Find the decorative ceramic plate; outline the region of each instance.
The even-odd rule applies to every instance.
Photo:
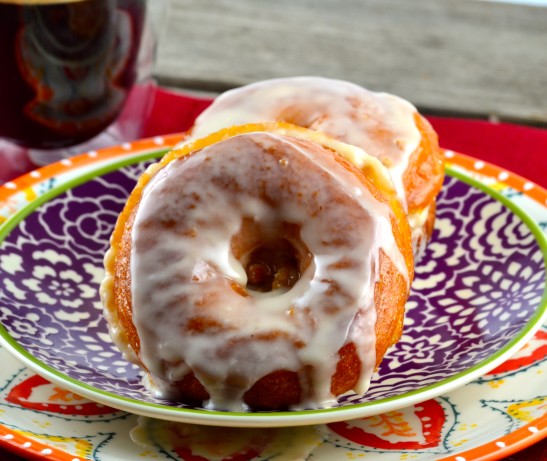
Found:
[[[0,337],[5,347],[26,365],[49,380],[97,402],[137,414],[174,421],[229,426],[266,427],[313,424],[346,420],[388,412],[427,400],[462,386],[499,365],[525,343],[541,325],[546,312],[545,280],[546,238],[539,224],[545,217],[545,208],[529,198],[530,194],[543,192],[532,185],[528,195],[497,182],[509,180],[510,174],[505,172],[493,181],[481,180],[459,168],[467,159],[453,154],[447,178],[438,202],[436,229],[425,255],[417,266],[402,339],[385,357],[366,395],[345,394],[333,408],[299,411],[246,413],[211,411],[155,398],[142,386],[140,369],[125,361],[108,336],[97,289],[102,276],[102,261],[114,223],[138,177],[148,164],[164,152],[158,145],[171,145],[179,139],[175,137],[141,141],[105,151],[93,152],[37,171],[4,186],[0,193],[2,224],[0,228]]]
[[[485,461],[499,459],[539,441],[547,435],[547,405],[545,393],[547,382],[547,323],[522,350],[487,375],[450,393],[406,408],[355,420],[324,425],[259,429],[218,427],[169,422],[130,414],[93,402],[47,381],[22,365],[4,349],[0,347],[0,446],[43,461],[133,461],[137,460],[172,461],[232,461],[297,459],[315,461],[344,461],[369,457],[375,461],[397,461],[418,459],[422,461]]]

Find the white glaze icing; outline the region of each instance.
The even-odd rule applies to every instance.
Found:
[[[374,198],[352,173],[333,160],[332,155],[317,144],[272,133],[253,133],[234,137],[208,147],[186,158],[173,161],[157,172],[145,188],[133,225],[131,263],[133,318],[141,343],[140,359],[151,375],[150,385],[162,397],[176,397],[175,383],[191,369],[210,394],[209,408],[244,410],[243,395],[257,379],[275,370],[301,371],[307,365],[314,367],[310,382],[301,380],[305,397],[304,406],[319,407],[331,401],[330,382],[338,359],[336,351],[349,342],[355,342],[362,364],[357,392],[365,392],[375,365],[375,327],[374,285],[377,279],[379,250],[383,250],[403,275],[407,275],[404,260],[393,237],[388,206]],[[242,263],[231,252],[232,237],[239,232],[244,218],[251,218],[269,232],[276,234],[284,222],[300,225],[300,237],[314,257],[293,288],[261,295],[251,292],[245,297],[232,289],[231,283],[246,287],[247,277]],[[187,323],[196,317],[205,318],[217,325],[204,331],[186,332]],[[336,263],[350,263],[351,270],[339,267]]]
[[[410,155],[415,151],[422,139],[414,119],[417,110],[411,103],[392,94],[373,92],[346,81],[317,77],[294,77],[267,80],[255,83],[223,93],[196,119],[190,139],[197,139],[226,127],[266,121],[283,121],[323,132],[336,139],[358,147],[382,161],[388,169],[396,189],[405,207],[407,203],[403,182],[403,175],[407,168]]]

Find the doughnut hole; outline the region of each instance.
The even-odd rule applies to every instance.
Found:
[[[312,255],[300,236],[300,226],[294,223],[282,222],[274,226],[270,224],[266,226],[251,218],[246,217],[242,219],[242,224],[238,233],[232,237],[231,246],[232,253],[242,265],[247,275],[247,281],[246,290],[252,292],[270,292],[278,290],[287,290],[293,287],[310,264]]]
[[[288,288],[292,288],[300,277],[299,258],[295,248],[290,242],[284,239],[278,239],[263,244],[254,249],[249,256],[245,269],[248,279],[247,284],[247,288],[254,291],[267,292],[279,289]]]

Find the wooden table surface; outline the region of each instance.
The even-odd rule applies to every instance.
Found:
[[[275,0],[152,0],[150,4],[154,21],[158,26],[158,52],[155,75],[162,85],[217,92],[252,81],[273,77],[299,75],[319,75],[349,80],[374,90],[392,92],[409,100],[427,113],[473,116],[547,125],[547,8],[474,0]]]

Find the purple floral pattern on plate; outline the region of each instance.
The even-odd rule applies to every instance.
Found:
[[[445,380],[465,371],[487,359],[509,343],[524,327],[541,300],[545,285],[544,256],[533,233],[524,221],[498,200],[454,177],[448,177],[438,201],[436,228],[432,239],[416,268],[416,277],[408,304],[405,329],[401,341],[390,350],[377,373],[366,396],[345,394],[338,402],[342,406],[399,396]],[[0,245],[0,320],[9,335],[36,359],[75,380],[105,392],[143,402],[180,407],[185,405],[158,400],[144,389],[138,367],[128,363],[110,341],[99,298],[98,287],[103,275],[102,262],[116,219],[145,164],[141,162],[95,178],[57,195],[28,215],[11,231]]]

